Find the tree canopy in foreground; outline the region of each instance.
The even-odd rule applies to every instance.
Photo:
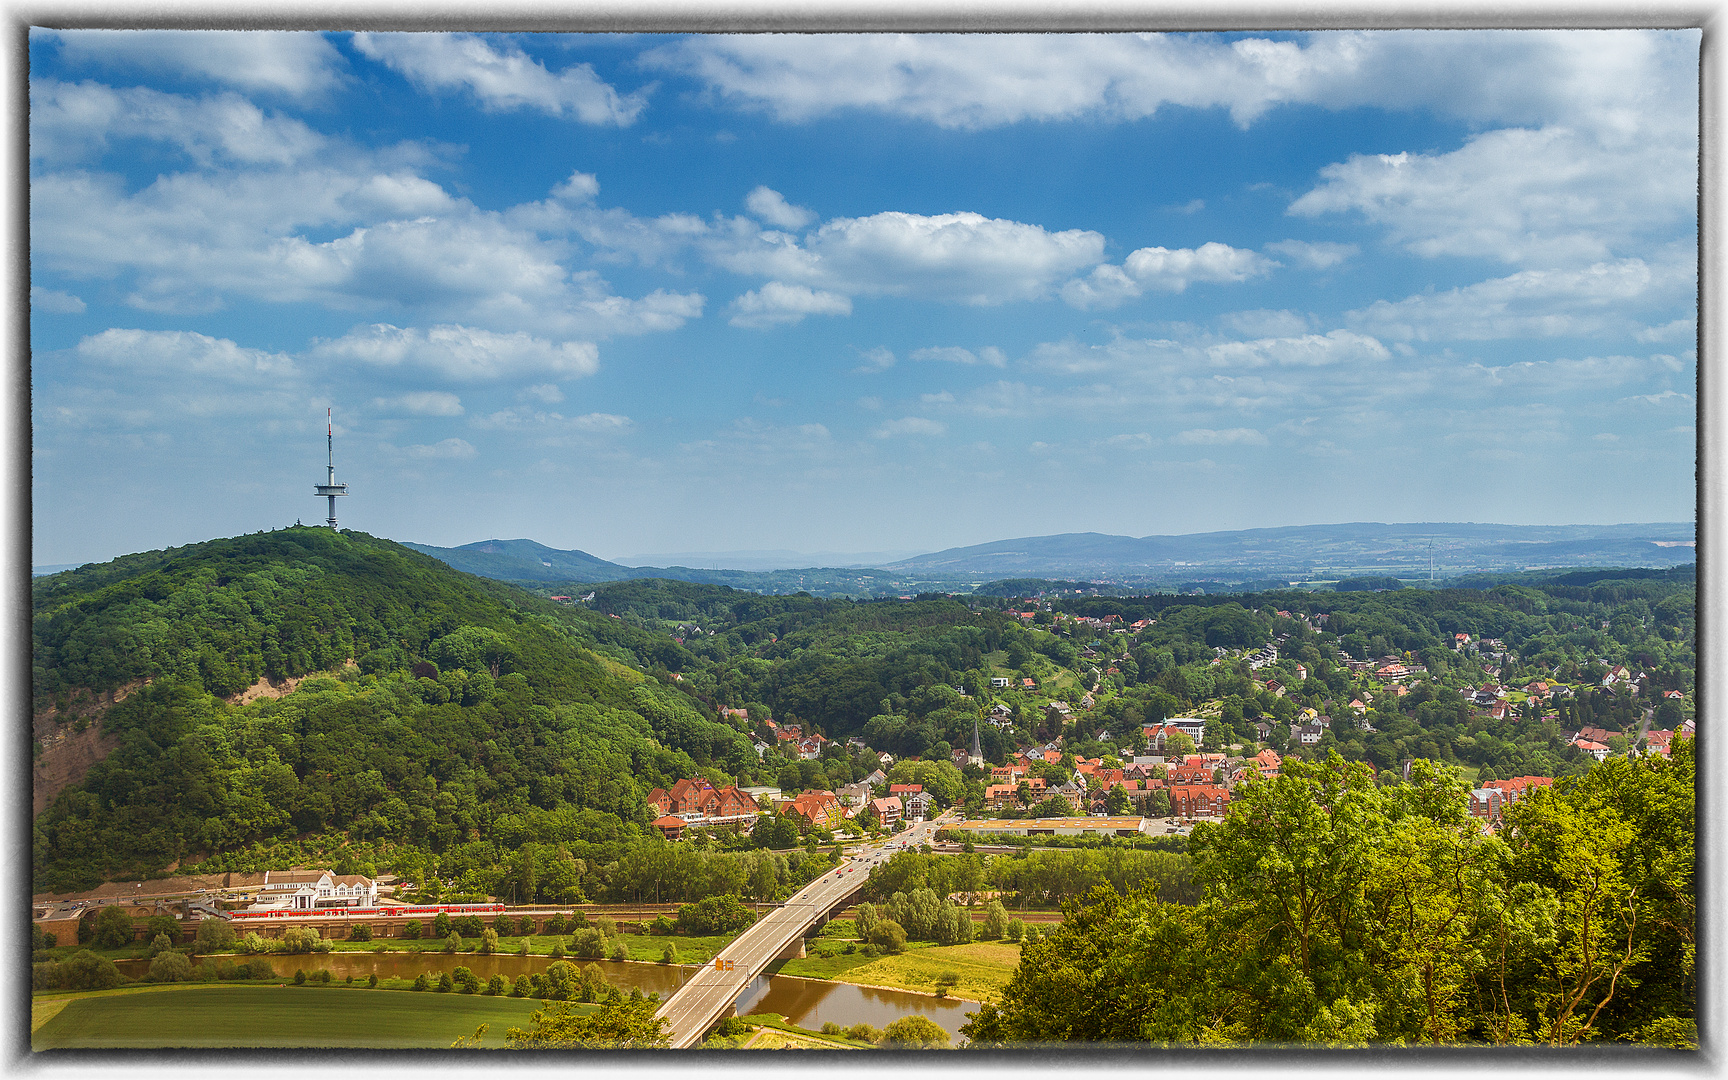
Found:
[[[1468,815],[1466,788],[1450,770],[1417,762],[1410,783],[1379,786],[1368,766],[1342,761],[1288,762],[1281,777],[1244,786],[1223,823],[1197,825],[1192,841],[1193,876],[1205,892],[1197,907],[1160,902],[1152,889],[1123,896],[1105,888],[1069,905],[1067,919],[1054,933],[1028,948],[999,1005],[985,1005],[962,1030],[976,1047],[1057,1042],[1149,1042],[1157,1044],[1572,1044],[1616,1040],[1682,1047],[1695,1045],[1694,754],[1683,741],[1671,759],[1612,759],[1583,777],[1532,794],[1508,808],[1501,833],[1487,833]]]

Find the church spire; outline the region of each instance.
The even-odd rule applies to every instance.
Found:
[[[969,756],[970,764],[979,765],[983,763],[983,756],[981,750],[978,721],[975,716],[974,729]]]

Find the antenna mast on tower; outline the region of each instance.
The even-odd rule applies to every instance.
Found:
[[[326,523],[332,530],[337,529],[338,525],[335,510],[335,497],[348,495],[347,485],[335,483],[333,456],[333,411],[327,407],[327,450],[329,455],[327,481],[324,485],[315,485],[316,496],[328,498],[328,515]]]

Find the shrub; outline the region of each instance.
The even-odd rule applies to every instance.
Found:
[[[544,972],[540,996],[552,1000],[568,1000],[578,980],[578,972],[575,966],[566,961],[559,960],[552,963]]]
[[[121,980],[120,972],[113,962],[88,950],[82,950],[62,963],[60,972],[62,984],[66,989],[108,989],[118,985]]]
[[[1018,918],[1009,919],[1006,924],[1003,936],[1005,941],[1012,943],[1020,942],[1024,936],[1026,923]]]
[[[329,985],[333,979],[332,973],[327,969],[320,969],[311,976],[310,980],[321,985]]]
[[[481,940],[478,951],[482,954],[487,955],[491,954],[497,950],[499,935],[494,929],[487,928],[480,934]]]
[[[868,1023],[858,1023],[845,1029],[844,1033],[846,1037],[857,1040],[875,1043],[881,1039],[883,1032]]]
[[[189,981],[192,977],[192,966],[189,959],[183,954],[170,949],[159,953],[152,959],[149,966],[148,977],[152,982],[170,982]]]
[[[607,916],[600,916],[594,922],[594,926],[605,936],[610,937],[617,933],[617,925],[615,921]]]
[[[415,992],[427,990],[430,985],[427,974],[421,973],[416,978],[411,988]]]
[[[629,952],[627,946],[622,940],[618,940],[614,944],[610,954],[610,959],[617,961],[625,961],[629,959]]]
[[[892,955],[904,951],[907,938],[905,930],[896,921],[884,919],[876,924],[870,935],[870,943],[885,953]]]
[[[566,922],[562,915],[554,914],[546,920],[541,931],[543,935],[552,936],[560,936],[565,932]]]
[[[167,934],[157,933],[152,940],[146,951],[146,956],[153,958],[162,953],[172,950],[173,946]]]
[[[454,988],[454,982],[451,973],[445,972],[440,974],[436,988],[436,992],[441,993],[448,993]]]
[[[494,921],[492,927],[499,936],[513,936],[516,931],[516,921],[506,914],[499,914]]]
[[[844,1036],[844,1031],[840,1025],[832,1021],[823,1024],[820,1030],[821,1034],[831,1036]]]
[[[586,926],[588,922],[585,912],[579,908],[573,910],[569,918],[567,925],[572,931]]]
[[[523,916],[518,920],[516,932],[517,936],[527,937],[534,934],[534,920],[528,916]]]
[[[228,920],[220,918],[205,918],[198,924],[193,943],[193,952],[199,955],[229,951],[235,947],[236,935]]]
[[[578,957],[595,959],[604,956],[606,947],[606,935],[597,927],[589,927],[578,931],[571,937],[571,951]]]
[[[499,996],[508,993],[511,985],[503,974],[494,974],[488,982],[485,992],[489,996]]]
[[[749,1025],[736,1015],[723,1020],[713,1029],[712,1034],[724,1037],[734,1037],[745,1034],[749,1031]]]
[[[649,925],[648,932],[653,935],[662,936],[674,933],[675,923],[663,913],[654,919]]]
[[[304,985],[307,977],[304,969],[296,969],[292,982],[296,985]]]
[[[675,947],[669,942],[662,952],[661,963],[666,964],[677,963],[677,956]]]
[[[683,905],[679,908],[676,929],[685,934],[709,934],[728,933],[746,928],[754,922],[754,915],[736,894],[725,894],[706,898],[694,904]]]
[[[447,913],[439,912],[432,921],[432,936],[441,939],[447,937],[451,932],[451,920]]]
[[[445,937],[443,950],[447,953],[456,953],[462,949],[463,943],[460,935],[452,931]]]
[[[531,955],[530,943],[525,939],[521,941],[518,950],[518,955],[525,956]]]
[[[117,905],[110,905],[102,908],[97,914],[94,925],[94,942],[98,948],[111,949],[120,948],[132,942],[134,938],[133,922],[124,909]]]
[[[532,990],[531,980],[527,974],[519,974],[516,979],[510,992],[510,996],[519,998],[528,996]]]
[[[555,941],[549,956],[555,959],[559,959],[567,955],[562,941]]]
[[[372,940],[372,930],[370,924],[362,923],[352,927],[350,931],[348,940],[358,942],[368,942]]]
[[[280,942],[279,951],[291,954],[311,953],[323,941],[317,927],[287,927]]]
[[[462,994],[472,994],[477,992],[481,985],[477,977],[467,966],[457,966],[451,974],[453,983]]]
[[[918,1049],[945,1048],[950,1045],[950,1035],[933,1021],[921,1015],[914,1015],[900,1018],[889,1024],[883,1033],[881,1043],[884,1047]]]
[[[61,964],[55,961],[33,962],[31,984],[33,990],[46,990],[59,989],[61,985]]]
[[[403,933],[402,935],[404,939],[421,939],[423,928],[421,921],[417,919],[410,919],[403,926]]]
[[[881,951],[875,944],[866,944],[861,951],[863,955],[874,958],[881,955]]]
[[[936,982],[937,990],[935,994],[939,997],[945,997],[959,983],[959,977],[957,973],[952,971],[944,971],[937,977]]]
[[[377,988],[379,981],[377,974],[375,973],[370,974],[367,981],[367,988]]]

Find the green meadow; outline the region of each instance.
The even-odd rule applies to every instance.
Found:
[[[150,993],[99,992],[75,997],[32,1033],[32,1050],[76,1049],[296,1047],[442,1048],[488,1023],[484,1046],[502,1047],[506,1028],[526,1025],[540,1002],[531,999],[275,985],[271,986],[196,986]]]

